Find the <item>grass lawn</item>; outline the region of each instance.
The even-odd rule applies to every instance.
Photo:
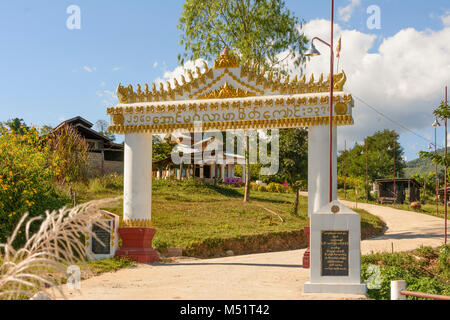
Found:
[[[106,272],[111,272],[115,271],[135,265],[137,263],[134,261],[129,259],[119,258],[121,259],[114,258],[110,258],[112,259],[107,259],[86,261],[87,270],[83,264],[79,264],[82,270],[82,279],[86,279],[90,277],[99,275]]]
[[[296,195],[288,193],[275,193],[251,191],[251,200],[248,204],[242,202],[244,189],[225,186],[214,186],[192,181],[181,182],[174,180],[154,180],[153,184],[152,209],[152,220],[153,226],[157,231],[153,243],[155,248],[160,249],[178,247],[190,255],[205,257],[212,256],[219,252],[216,248],[231,249],[240,252],[238,247],[247,246],[259,246],[253,242],[266,238],[259,245],[268,249],[292,249],[293,242],[297,241],[298,248],[304,247],[298,237],[304,237],[303,228],[308,225],[307,208],[307,197],[300,197],[298,215],[292,214],[292,204]],[[373,230],[370,234],[382,232],[384,224],[380,219],[362,210],[357,210],[361,214],[362,228]],[[105,209],[121,216],[123,210],[122,201],[118,201],[116,205]],[[282,241],[290,236],[297,237],[288,243],[281,244],[276,248],[271,248],[269,242]],[[231,239],[241,243],[230,243]],[[281,239],[270,239],[277,236]],[[276,213],[268,212],[265,208]]]

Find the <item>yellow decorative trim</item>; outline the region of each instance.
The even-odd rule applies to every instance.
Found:
[[[119,226],[122,228],[152,228],[152,223],[151,219],[127,219],[125,220],[121,220]]]
[[[245,97],[256,96],[256,94],[248,91],[247,90],[245,91],[239,88],[235,88],[232,86],[230,86],[226,81],[225,84],[220,88],[207,93],[196,98],[199,99],[217,99],[230,98]]]
[[[280,73],[275,79],[271,70],[266,77],[266,70],[260,69],[258,64],[245,64],[241,67],[237,58],[228,54],[228,49],[226,48],[215,62],[214,69],[225,69],[224,73],[215,79],[213,69],[208,67],[207,63],[203,61],[204,72],[202,73],[199,67],[195,67],[196,78],[191,70],[187,70],[187,78],[182,74],[180,83],[175,77],[173,88],[171,82],[166,82],[166,89],[162,83],[159,84],[159,91],[153,82],[151,92],[147,83],[144,86],[144,91],[138,83],[135,91],[131,84],[126,87],[119,84],[115,93],[122,104],[130,103],[168,101],[176,101],[177,98],[182,97],[189,92],[189,99],[202,94],[208,90],[222,78],[226,73],[242,86],[246,87],[255,92],[264,95],[264,91],[244,82],[229,71],[228,68],[240,68],[240,78],[246,77],[249,83],[253,82],[258,86],[269,89],[274,93],[285,94],[293,94],[314,93],[329,92],[330,88],[329,76],[325,81],[322,73],[316,83],[315,79],[313,74],[307,82],[305,74],[299,81],[296,75],[292,82],[288,75],[282,82]],[[338,91],[342,91],[347,78],[343,70],[341,73],[334,75],[334,90]],[[214,80],[196,93],[192,93],[193,90],[199,89],[200,85],[206,85],[208,79]]]
[[[113,118],[113,123],[116,125],[123,125],[125,120],[123,114],[114,114],[112,120]]]
[[[262,91],[257,88],[243,82],[238,78],[231,73],[228,69],[225,69],[224,73],[227,73],[230,77],[241,85],[257,92],[261,94],[259,95],[264,95],[264,91]]]
[[[201,89],[198,91],[194,93],[189,96],[189,99],[192,99],[197,95],[201,94],[209,89],[221,79],[225,76],[226,72],[223,73],[213,81],[206,86]]]
[[[187,81],[184,75],[181,75],[180,84],[177,79],[173,79],[174,85],[173,89],[170,81],[166,83],[166,90],[162,81],[159,85],[159,89],[157,89],[155,83],[152,84],[152,89],[150,92],[148,84],[144,84],[144,91],[142,91],[140,84],[137,84],[136,90],[135,92],[131,84],[126,87],[119,84],[116,91],[116,94],[121,104],[122,103],[151,102],[164,101],[170,101],[174,100],[179,96],[183,96],[185,92],[190,93],[192,89],[198,89],[200,84],[206,84],[206,79],[214,79],[213,69],[208,67],[207,63],[203,61],[204,72],[202,73],[199,67],[196,67],[195,70],[197,77],[194,77],[192,70],[187,70]]]
[[[200,103],[194,101],[187,103],[184,101],[174,102],[174,104],[164,105],[130,106],[122,106],[112,107],[107,109],[107,114],[114,116],[117,115],[135,115],[142,119],[141,122],[145,121],[145,114],[155,114],[168,112],[174,115],[178,112],[184,112],[189,111],[195,113],[199,111],[208,111],[208,106],[210,111],[217,111],[220,103],[220,110],[227,110],[234,105],[241,106],[245,108],[283,106],[288,106],[295,107],[316,105],[327,106],[329,103],[329,95],[309,97],[301,96],[282,96],[276,98],[272,96],[255,96],[255,99],[238,99],[232,102],[226,101],[216,102]],[[354,105],[351,94],[334,95],[335,108],[340,103],[346,103],[353,107]],[[113,125],[123,125],[115,122],[113,117]]]
[[[216,59],[214,65],[214,69],[225,68],[237,68],[239,67],[239,63],[238,59],[234,56],[229,54],[228,49],[228,47],[225,47],[222,52],[220,56]]]
[[[202,130],[209,130],[214,129],[218,130],[239,129],[263,129],[278,128],[305,127],[319,125],[327,125],[329,120],[329,116],[320,116],[316,117],[309,117],[280,119],[268,119],[248,120],[230,121],[210,122],[202,123]],[[113,125],[108,127],[108,131],[115,134],[138,133],[146,132],[159,133],[170,133],[177,129],[183,129],[189,131],[194,131],[194,124],[159,124],[157,125],[140,125],[118,126]],[[353,125],[353,119],[352,115],[335,115],[333,118],[333,125]]]
[[[345,103],[341,102],[340,102],[336,104],[334,108],[336,114],[339,115],[343,115],[347,113],[348,109],[347,105]]]

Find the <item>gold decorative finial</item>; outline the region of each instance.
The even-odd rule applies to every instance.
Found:
[[[229,54],[228,46],[225,46],[220,55],[215,61],[214,66],[215,69],[224,68],[237,68],[239,67],[239,63],[237,58],[232,55]]]

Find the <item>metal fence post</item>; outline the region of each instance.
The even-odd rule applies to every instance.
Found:
[[[406,281],[404,280],[397,280],[395,281],[391,281],[391,300],[406,300],[406,296],[404,295],[402,295],[401,291],[406,289]]]

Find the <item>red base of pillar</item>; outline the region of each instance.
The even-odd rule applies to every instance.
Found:
[[[140,263],[152,263],[158,261],[158,255],[156,251],[152,247],[152,240],[156,232],[156,229],[146,228],[119,228],[118,231],[119,235],[122,240],[122,245],[120,249],[116,252],[115,257],[126,257],[136,261]]]
[[[304,227],[304,229],[306,236],[308,240],[308,247],[303,256],[303,264],[302,262],[303,268],[310,268],[310,227]]]

